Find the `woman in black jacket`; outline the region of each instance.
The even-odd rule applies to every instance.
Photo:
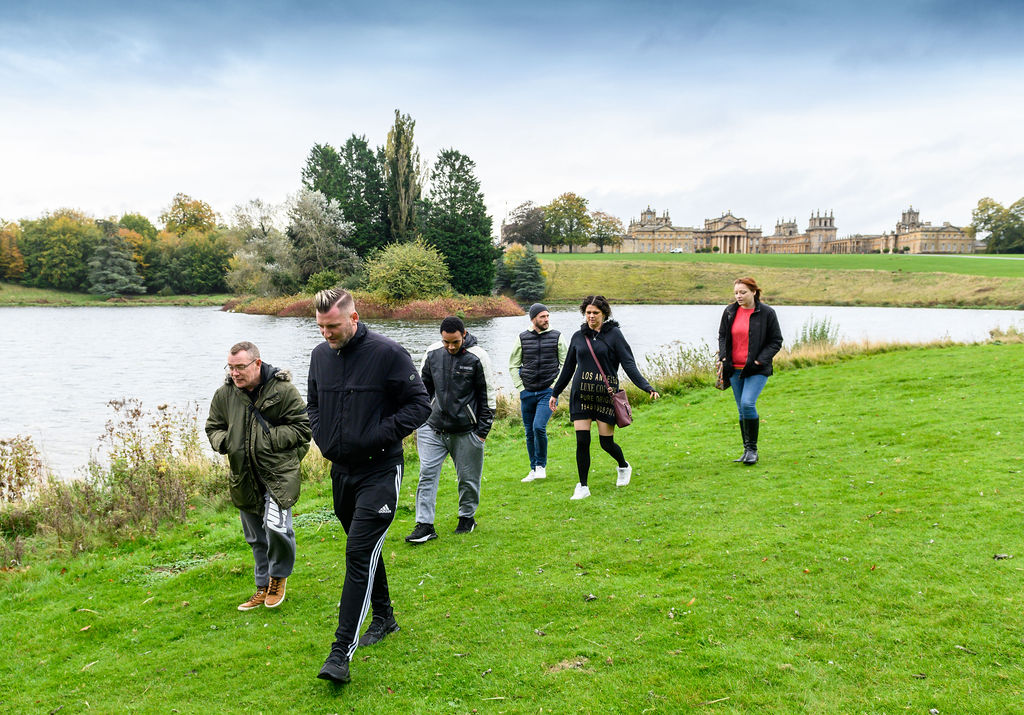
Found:
[[[579,482],[571,499],[577,500],[589,497],[588,476],[590,464],[591,425],[595,419],[598,423],[600,447],[615,459],[618,464],[616,486],[625,486],[630,482],[632,467],[625,459],[620,446],[614,442],[615,417],[612,400],[591,350],[596,355],[612,390],[618,390],[618,370],[620,363],[633,383],[657,400],[660,396],[640,373],[630,348],[616,322],[611,319],[611,307],[602,295],[586,296],[579,308],[586,321],[570,340],[566,358],[549,400],[550,410],[555,411],[558,396],[571,381],[570,402],[570,417],[573,421],[577,445],[576,454]]]
[[[759,423],[756,402],[772,371],[772,360],[781,347],[783,339],[775,311],[760,301],[761,289],[752,277],[742,277],[734,282],[734,294],[736,301],[725,308],[720,325],[718,358],[723,364],[723,376],[730,382],[739,412],[739,419],[744,448],[744,455],[734,461],[753,466],[758,461],[757,446]]]

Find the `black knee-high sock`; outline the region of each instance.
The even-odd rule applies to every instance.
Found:
[[[590,465],[590,455],[591,431],[576,430],[576,459],[579,478],[579,483],[583,486],[587,486],[588,477]]]
[[[600,447],[614,458],[620,468],[625,468],[628,464],[625,459],[620,446],[615,443],[613,434],[608,436],[599,436]]]

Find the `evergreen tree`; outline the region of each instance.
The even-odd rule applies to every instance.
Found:
[[[306,164],[301,173],[302,184],[305,189],[311,191],[318,191],[329,198],[339,199],[342,192],[342,166],[340,157],[336,149],[329,144],[314,144],[307,158]]]
[[[475,162],[453,148],[440,151],[432,176],[430,194],[423,203],[422,232],[425,239],[440,250],[451,273],[451,284],[457,292],[474,295],[490,294],[493,288],[497,253],[491,238],[492,219],[487,215],[479,180],[474,176]]]
[[[336,197],[323,192],[329,198],[336,198],[346,221],[352,225],[346,243],[363,258],[388,243],[388,196],[384,170],[384,150],[379,148],[375,151],[369,147],[366,137],[352,134],[340,151],[340,172],[339,191]]]
[[[513,244],[505,249],[504,253],[497,262],[495,285],[498,290],[511,292],[517,301],[524,304],[532,303],[542,299],[546,291],[546,280],[536,253],[527,244]]]
[[[395,113],[395,122],[388,134],[384,155],[388,202],[388,215],[392,239],[399,241],[411,240],[415,233],[417,205],[421,197],[426,172],[421,162],[419,152],[414,143],[415,121],[408,115],[402,115],[396,108]]]
[[[541,300],[546,292],[546,281],[539,261],[532,250],[528,248],[528,254],[526,258],[518,263],[511,277],[511,286],[516,300],[523,304],[530,304]]]
[[[90,293],[112,297],[127,294],[145,294],[145,287],[129,248],[123,238],[115,233],[106,235],[100,240],[88,262],[89,271],[88,276]]]

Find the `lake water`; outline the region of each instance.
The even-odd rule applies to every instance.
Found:
[[[256,343],[267,363],[290,369],[303,396],[310,351],[322,340],[313,320],[225,313],[213,308],[177,307],[0,307],[0,361],[6,369],[6,383],[0,399],[0,438],[30,434],[52,471],[67,478],[81,472],[113,412],[106,404],[114,398],[138,398],[149,411],[164,403],[181,408],[198,404],[203,421],[212,394],[221,383],[229,346],[243,339]],[[776,308],[787,344],[793,342],[808,319],[830,319],[844,340],[924,341],[946,337],[965,342],[985,340],[991,328],[1024,327],[1024,316],[1019,312],[983,310],[784,306]],[[672,345],[715,345],[722,306],[613,306],[613,311],[643,368],[643,357]],[[491,356],[499,387],[511,391],[507,362],[518,333],[530,325],[525,317],[471,321],[467,326]],[[366,321],[370,327],[400,342],[418,362],[426,346],[438,339],[438,322]],[[579,327],[582,318],[576,309],[554,309],[551,325],[569,335]]]

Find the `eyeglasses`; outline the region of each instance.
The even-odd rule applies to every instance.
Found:
[[[229,364],[224,366],[225,371],[229,373],[234,372],[240,372],[244,370],[255,362],[259,358],[255,358],[248,363],[241,365],[231,365]]]

